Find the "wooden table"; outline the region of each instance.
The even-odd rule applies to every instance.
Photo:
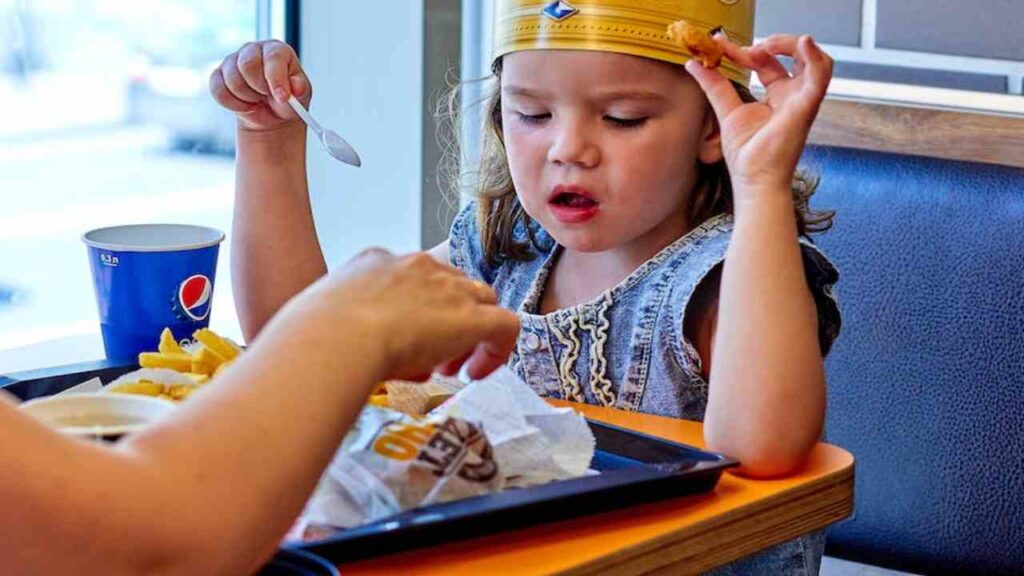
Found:
[[[849,517],[853,510],[854,459],[847,451],[824,443],[816,445],[803,471],[784,479],[765,481],[750,480],[726,473],[713,492],[514,531],[338,566],[345,576],[380,574],[424,575],[561,574],[584,575],[697,574]],[[701,424],[592,406],[554,402],[579,409],[586,417],[696,446],[703,446]]]

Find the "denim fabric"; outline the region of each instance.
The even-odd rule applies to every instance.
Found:
[[[562,249],[539,225],[531,231],[539,246],[535,259],[523,262],[506,261],[495,267],[485,262],[472,203],[457,215],[450,234],[450,259],[454,267],[495,287],[500,304],[519,313],[523,328],[509,364],[537,393],[546,396],[689,420],[703,420],[709,389],[701,374],[701,359],[683,332],[687,305],[701,281],[724,260],[734,224],[730,215],[715,216],[672,243],[626,278],[591,302],[541,315],[537,311],[549,274]],[[794,540],[712,572],[717,575],[783,574],[817,574],[825,539],[820,531]],[[823,353],[827,353],[839,331],[841,317],[831,288],[839,278],[835,267],[811,242],[801,239],[805,269],[819,312],[819,332]],[[515,230],[515,237],[525,240],[529,235],[523,225]]]

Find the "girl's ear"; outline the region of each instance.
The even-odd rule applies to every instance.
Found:
[[[698,150],[698,158],[702,164],[712,165],[721,162],[724,158],[720,128],[715,114],[709,107],[705,116],[704,124],[702,128],[701,137]]]

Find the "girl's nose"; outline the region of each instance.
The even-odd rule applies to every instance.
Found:
[[[600,150],[588,136],[588,130],[578,122],[567,122],[557,128],[554,139],[549,149],[548,156],[549,162],[558,165],[572,165],[585,168],[592,168],[600,162],[601,157]]]

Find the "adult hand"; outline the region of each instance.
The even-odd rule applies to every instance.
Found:
[[[492,288],[482,282],[470,279],[453,267],[440,263],[425,253],[398,257],[378,248],[365,252],[312,286],[297,298],[295,305],[302,317],[300,321],[309,323],[313,329],[329,332],[355,331],[364,336],[368,347],[378,347],[382,350],[383,379],[425,380],[434,369],[450,375],[465,364],[471,377],[481,379],[506,361],[517,340],[519,323],[517,314],[496,306],[496,296]],[[341,350],[326,350],[331,354],[346,353]]]

